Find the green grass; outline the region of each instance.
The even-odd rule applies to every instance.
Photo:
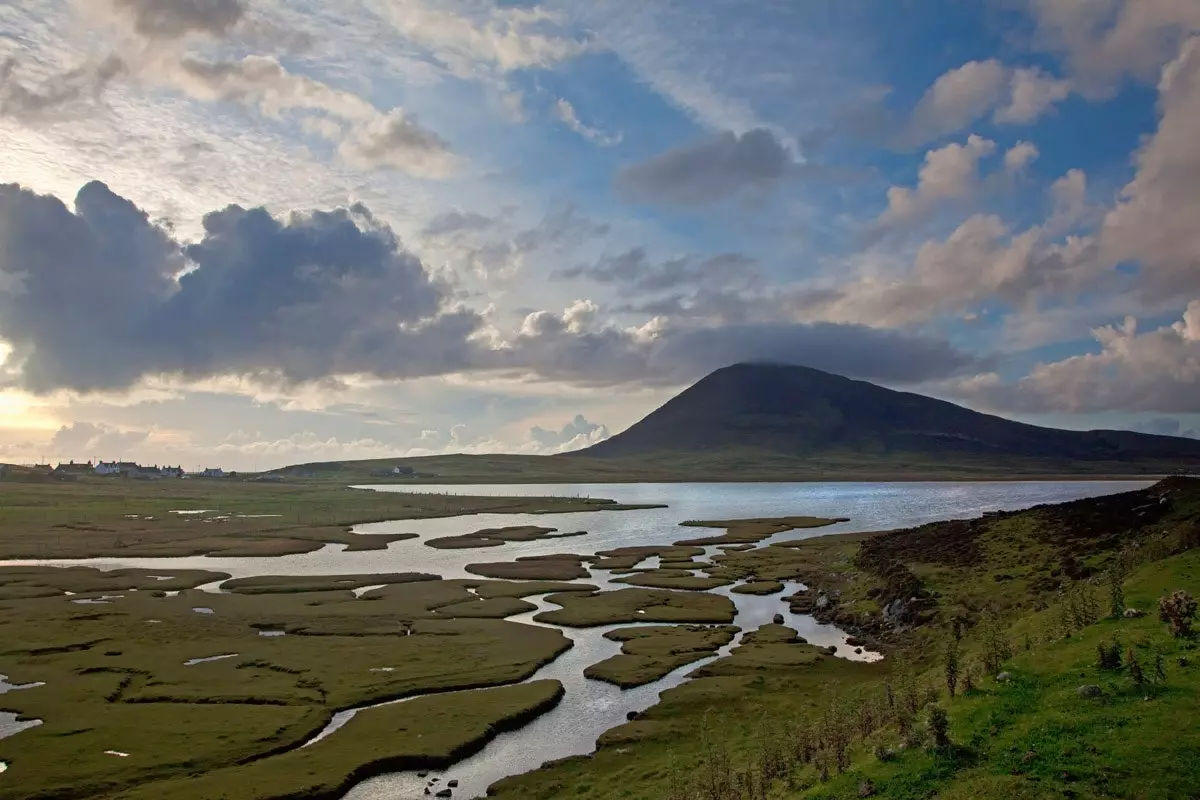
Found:
[[[708,453],[672,453],[626,458],[597,458],[574,454],[563,456],[487,455],[456,455],[362,461],[330,462],[300,466],[321,480],[335,480],[345,483],[449,484],[498,483],[602,483],[827,481],[832,480],[873,481],[1045,479],[1049,480],[1154,477],[1172,473],[1177,463],[1077,462],[1062,458],[989,457],[966,454],[875,454],[833,451],[800,458],[754,450]],[[372,471],[401,464],[414,468],[416,477],[395,479],[371,476]]]
[[[456,536],[434,538],[424,542],[428,546],[440,549],[464,549],[498,547],[510,542],[520,542],[544,539],[555,539],[576,537],[587,535],[584,531],[565,533],[556,533],[556,529],[533,526],[513,526],[504,528],[483,529],[475,532]]]
[[[228,480],[185,480],[137,481],[121,479],[88,478],[76,482],[33,484],[0,480],[0,559],[119,557],[159,557],[209,555],[234,556],[273,556],[310,552],[330,544],[344,544],[348,550],[384,549],[392,542],[415,537],[410,533],[360,535],[350,531],[351,526],[373,522],[484,513],[548,513],[629,509],[609,501],[584,498],[504,498],[356,490],[327,479],[274,484]],[[196,516],[176,515],[173,510],[211,509],[220,513]]]
[[[492,793],[502,800],[537,800],[571,796],[597,800],[668,798],[678,800],[857,798],[868,780],[873,796],[912,799],[1122,797],[1169,800],[1194,796],[1200,781],[1200,728],[1194,721],[1200,702],[1200,650],[1195,639],[1174,639],[1153,614],[1159,597],[1179,587],[1200,595],[1200,550],[1194,548],[1200,523],[1200,482],[1173,480],[1146,492],[879,535],[823,537],[718,556],[723,570],[764,580],[802,580],[812,588],[797,600],[808,604],[822,592],[835,598],[826,616],[871,632],[890,658],[878,663],[848,663],[794,640],[794,630],[770,625],[747,637],[733,653],[700,669],[695,680],[664,693],[661,702],[637,719],[605,734],[594,756],[568,760],[501,782]],[[1127,605],[1151,612],[1143,618],[1102,619],[1064,636],[1061,626],[1064,590],[1083,591],[1067,570],[1104,569],[1122,546],[1134,546],[1136,567],[1124,585]],[[789,751],[805,729],[826,738],[843,726],[850,731],[849,764],[841,775],[832,761],[828,781],[812,763],[784,758],[788,766],[763,789],[713,794],[681,785],[728,764],[727,774],[755,782],[766,754]],[[902,708],[910,680],[917,693],[933,690],[949,713],[952,748],[931,749],[920,713],[918,741],[906,747],[884,700],[887,681]],[[1168,672],[1165,685],[1135,686],[1128,672],[1099,672],[1095,646],[1114,637],[1133,649],[1148,675],[1159,652]],[[996,610],[1016,654],[1002,665],[1012,678],[1004,683],[979,677],[984,610]],[[889,587],[912,579],[924,598],[916,628],[896,631],[881,623],[880,608],[891,600]],[[948,699],[940,662],[954,618],[965,627],[960,663],[974,672],[976,688]],[[1100,700],[1079,697],[1082,683],[1103,686]],[[865,738],[858,732],[865,706],[876,715]],[[890,748],[894,756],[880,761],[874,748]],[[1093,590],[1100,596],[1106,586],[1098,576]]]
[[[54,796],[92,797],[176,776],[213,771],[297,744],[319,729],[335,710],[423,692],[493,686],[522,680],[569,647],[570,641],[556,630],[474,617],[482,605],[521,603],[511,596],[529,588],[492,585],[495,597],[481,601],[466,591],[463,583],[434,581],[388,585],[373,599],[356,599],[350,591],[209,594],[190,591],[168,598],[143,591],[128,593],[106,605],[80,606],[62,596],[0,601],[0,671],[17,683],[43,681],[46,685],[4,694],[2,707],[45,723],[0,741],[0,759],[11,764],[0,785],[0,799]],[[185,660],[231,653],[237,657],[186,667]],[[281,637],[259,637],[262,628],[288,631]],[[212,616],[193,613],[193,605],[213,608]],[[110,749],[128,752],[127,759],[104,754]]]
[[[445,767],[476,751],[502,731],[516,728],[554,706],[562,696],[562,686],[558,681],[544,680],[513,686],[420,698],[403,703],[359,711],[340,731],[306,748],[194,777],[150,783],[134,790],[110,795],[121,800],[264,800],[340,798],[356,782],[383,772]]]
[[[722,596],[703,593],[632,588],[591,594],[574,593],[553,595],[548,599],[562,608],[542,612],[535,618],[539,621],[571,627],[583,627],[634,622],[691,623],[715,623],[726,624],[733,621],[735,609],[731,601]]]
[[[631,688],[655,681],[680,667],[710,655],[731,641],[739,629],[733,626],[651,626],[618,629],[605,634],[605,638],[622,642],[622,653],[588,667],[584,673],[587,677],[615,684],[623,688]]]

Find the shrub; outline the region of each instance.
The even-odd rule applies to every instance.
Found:
[[[949,720],[946,712],[941,706],[933,705],[928,710],[927,727],[935,746],[940,749],[946,748],[950,745],[949,732]]]
[[[951,641],[947,646],[944,658],[944,675],[946,684],[950,698],[954,698],[956,695],[959,677],[959,655],[957,642]]]
[[[1123,585],[1127,571],[1127,559],[1123,553],[1116,557],[1106,573],[1109,588],[1110,614],[1113,618],[1121,618],[1125,610],[1125,597],[1123,591]]]
[[[1114,639],[1110,644],[1100,643],[1097,646],[1098,660],[1098,668],[1101,670],[1117,670],[1122,668],[1121,647],[1119,642]]]
[[[1013,650],[999,617],[993,612],[989,611],[984,618],[982,626],[982,655],[984,667],[988,674],[994,675],[1000,672],[1004,661],[1013,657]]]
[[[1197,615],[1197,602],[1188,591],[1180,589],[1159,599],[1159,615],[1161,620],[1168,623],[1171,627],[1172,634],[1177,637],[1184,637],[1192,635],[1192,621]]]
[[[1146,678],[1140,664],[1137,660],[1136,655],[1132,647],[1128,647],[1126,654],[1127,667],[1131,678],[1136,686],[1143,686],[1146,682]]]

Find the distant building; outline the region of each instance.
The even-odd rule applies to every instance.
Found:
[[[411,477],[415,474],[413,468],[408,466],[392,466],[394,467],[374,470],[369,474],[374,477]]]
[[[107,462],[99,461],[94,468],[95,473],[99,475],[118,475],[122,473],[119,465],[117,462]]]
[[[205,468],[200,474],[201,477],[212,478],[221,478],[225,476],[225,472],[220,468]]]
[[[91,461],[84,463],[77,463],[72,460],[65,463],[59,463],[55,468],[54,472],[60,475],[68,474],[77,475],[94,473],[94,467]]]
[[[169,467],[171,466],[164,466],[161,470],[162,476],[168,478],[181,478],[184,476],[184,472],[181,466]]]

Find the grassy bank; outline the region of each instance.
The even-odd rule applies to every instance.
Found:
[[[882,534],[824,538],[725,554],[721,567],[737,575],[806,582],[811,588],[791,599],[792,605],[849,626],[884,646],[888,660],[866,665],[832,659],[775,625],[762,629],[727,657],[702,668],[697,679],[664,693],[661,702],[636,720],[606,733],[593,756],[565,760],[494,786],[496,797],[529,800],[563,797],[691,800],[791,800],[795,798],[1187,798],[1200,786],[1200,731],[1192,718],[1200,703],[1200,670],[1195,636],[1175,636],[1157,614],[1159,599],[1177,590],[1200,593],[1200,480],[1170,479],[1147,491]]]

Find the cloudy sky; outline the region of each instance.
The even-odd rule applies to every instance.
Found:
[[[119,457],[250,470],[309,460],[457,452],[553,452],[582,446],[622,429],[705,372],[740,359],[790,360],[1038,423],[1196,435],[1200,423],[1200,4],[1194,0],[654,0],[342,0],[11,0],[0,5],[0,462]]]

